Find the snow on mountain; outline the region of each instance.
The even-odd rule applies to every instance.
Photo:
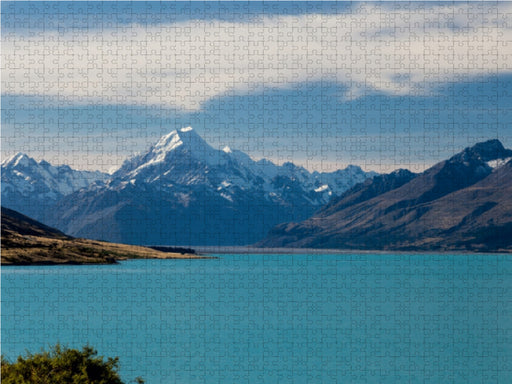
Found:
[[[146,182],[158,177],[162,174],[162,167],[171,166],[171,169],[166,169],[163,173],[167,171],[176,170],[185,165],[182,160],[193,161],[199,163],[203,166],[211,166],[222,165],[226,158],[226,152],[215,150],[204,141],[190,126],[179,130],[175,130],[161,137],[156,144],[151,147],[148,152],[127,160],[118,171],[113,174],[114,178],[145,179]],[[184,167],[182,171],[188,171]]]
[[[355,166],[329,173],[311,172],[290,162],[277,165],[265,159],[255,161],[245,153],[232,148],[214,149],[189,126],[164,135],[146,151],[125,161],[121,167],[111,175],[99,172],[77,171],[65,165],[53,166],[43,160],[39,162],[20,153],[2,162],[2,204],[75,236],[141,244],[239,245],[252,243],[264,237],[269,229],[280,222],[305,219],[333,197],[376,174],[364,172]]]
[[[507,158],[503,158],[487,161],[486,164],[492,168],[495,169],[499,168],[507,163],[511,160],[512,160],[512,157],[505,157]]]
[[[374,175],[354,166],[331,173],[312,172],[288,162],[280,166],[264,159],[256,161],[243,152],[230,148],[214,149],[190,127],[173,131],[163,136],[145,152],[129,159],[103,184],[96,183],[61,199],[51,212],[50,224],[71,235],[139,244],[238,245],[249,244],[263,238],[273,225],[288,220],[300,220],[308,217],[321,206],[348,188]]]
[[[363,184],[359,184],[376,175],[353,165],[333,172],[311,172],[290,162],[279,165],[265,159],[256,161],[245,153],[231,148],[215,149],[200,137],[190,126],[167,133],[146,151],[125,161],[123,165],[111,175],[98,172],[76,171],[65,165],[53,166],[44,161],[38,162],[20,153],[2,162],[2,204],[75,236],[146,245],[240,245],[251,244],[265,237],[273,227],[281,223],[296,223],[309,218],[323,206],[356,185],[354,199],[359,200],[387,188],[388,183],[376,177]],[[477,179],[493,173],[499,174],[512,156],[512,151],[504,149],[499,141],[493,140],[470,147],[441,164],[422,179],[430,189],[412,187],[408,193],[424,193],[413,200],[419,204],[424,200],[435,198],[459,188],[458,182]],[[307,234],[314,235],[314,227],[303,227],[286,234],[286,242],[293,243]],[[325,230],[329,231],[337,222],[333,221]],[[347,222],[351,223],[354,215],[347,215]]]
[[[54,166],[43,160],[39,162],[23,153],[18,153],[3,161],[1,165],[1,183],[2,205],[19,211],[36,219],[43,219],[45,209],[64,196],[68,195],[80,189],[88,187],[91,183],[108,180],[109,175],[98,171],[82,171],[74,170],[66,165]]]
[[[214,149],[190,127],[173,131],[164,136],[144,154],[128,160],[113,175],[111,186],[129,183],[157,183],[162,187],[172,187],[176,185],[203,185],[229,200],[235,198],[234,194],[246,191],[260,191],[268,199],[275,199],[280,197],[293,187],[314,205],[324,204],[334,195],[339,195],[354,185],[377,174],[373,172],[366,173],[356,166],[350,166],[345,169],[329,173],[310,172],[289,162],[279,166],[267,160],[255,161],[243,152],[226,147],[221,150]]]

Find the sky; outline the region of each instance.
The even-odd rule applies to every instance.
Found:
[[[400,167],[420,171],[479,141],[497,138],[512,148],[512,2],[391,3],[293,2],[245,2],[2,2],[2,103],[1,118],[2,158],[20,151],[55,164],[69,163],[73,168],[109,171],[119,166],[126,158],[148,149],[159,137],[177,128],[192,126],[214,148],[227,146],[246,152],[255,159],[266,158],[279,163],[291,161],[310,170],[331,171],[354,163],[366,170],[389,172]]]

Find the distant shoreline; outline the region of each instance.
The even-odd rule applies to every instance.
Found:
[[[200,255],[223,254],[349,254],[353,253],[358,254],[432,254],[432,253],[447,254],[512,254],[512,251],[507,250],[487,251],[465,250],[375,250],[353,249],[332,249],[310,248],[260,248],[248,246],[191,246],[188,248],[192,248]],[[177,246],[159,246],[159,248],[174,248]]]
[[[124,261],[145,259],[188,260],[220,259],[219,255],[223,254],[228,255],[255,255],[259,254],[270,255],[305,255],[309,254],[314,255],[348,255],[352,254],[361,255],[427,255],[431,254],[448,255],[490,255],[512,255],[512,252],[506,251],[498,251],[486,252],[482,251],[440,250],[411,251],[375,250],[326,249],[310,248],[259,248],[239,246],[201,246],[193,248],[195,253],[178,254],[167,252],[163,249],[167,248],[172,249],[177,247],[171,246],[158,246],[160,249],[158,256],[154,255],[142,257],[123,257],[104,260],[89,261],[83,262],[70,260],[24,261],[8,262],[2,257],[1,267],[30,266],[38,267],[47,266],[68,266],[91,265],[114,265]]]
[[[1,262],[1,267],[30,266],[38,267],[45,266],[83,266],[88,265],[103,266],[120,264],[120,262],[131,260],[183,260],[218,259],[218,257],[214,256],[199,254],[186,254],[186,255],[163,257],[125,257],[106,261],[88,262],[66,261],[59,262],[55,261],[36,261],[32,262],[28,261],[12,262]]]

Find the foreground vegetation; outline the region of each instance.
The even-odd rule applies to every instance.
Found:
[[[97,356],[97,351],[89,346],[83,347],[81,351],[76,349],[69,349],[58,344],[48,351],[32,354],[28,352],[25,357],[21,356],[14,362],[10,362],[2,356],[1,363],[1,381],[5,384],[118,384],[124,384],[118,372],[119,364],[119,358],[109,358],[105,360],[103,356]],[[140,384],[145,382],[139,377],[132,382]]]

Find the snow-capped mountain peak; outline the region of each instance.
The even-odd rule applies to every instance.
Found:
[[[311,172],[290,162],[279,165],[265,159],[255,161],[247,153],[227,147],[219,150],[211,146],[190,126],[172,131],[162,136],[145,151],[129,159],[112,175],[73,170],[66,165],[54,166],[44,161],[38,162],[22,154],[15,155],[2,164],[2,198],[5,205],[76,236],[149,244],[191,243],[216,244],[247,244],[262,238],[273,225],[284,221],[305,219],[336,195],[371,176],[357,167],[328,173]],[[161,224],[160,231],[154,231],[154,226]]]
[[[216,167],[225,165],[227,161],[227,153],[213,148],[191,127],[185,127],[171,132],[163,136],[145,153],[128,160],[122,166],[114,175],[116,179],[133,179],[154,180],[164,174],[168,175],[182,172],[186,168],[201,169],[204,174],[204,167]]]
[[[159,152],[168,152],[174,149],[178,146],[183,144],[182,140],[178,134],[178,131],[175,130],[166,135],[162,136],[158,141],[153,147],[153,150]]]
[[[21,152],[19,152],[14,155],[4,160],[1,164],[2,168],[7,167],[15,167],[19,166],[23,167],[27,167],[35,163],[35,160],[32,159],[25,154]]]
[[[186,127],[178,130],[176,133],[182,143],[183,149],[190,152],[192,156],[199,160],[209,163],[212,161],[212,158],[217,158],[220,151],[216,150],[209,145],[192,127]]]
[[[146,152],[127,161],[114,175],[112,186],[127,186],[133,179],[140,185],[158,183],[158,189],[168,185],[176,189],[178,185],[186,186],[197,185],[204,186],[226,199],[227,193],[232,199],[238,194],[256,193],[262,193],[266,199],[285,199],[283,192],[290,199],[308,200],[311,204],[318,206],[325,203],[334,195],[338,195],[355,184],[375,174],[366,173],[356,166],[350,166],[345,170],[327,173],[311,172],[288,161],[280,166],[264,159],[256,161],[245,153],[227,146],[220,150],[212,148],[191,126],[171,131],[162,137]]]
[[[19,152],[2,162],[1,167],[2,171],[1,180],[2,204],[8,207],[22,212],[37,219],[41,219],[41,213],[44,207],[52,204],[62,197],[80,189],[84,188],[97,181],[105,181],[108,177],[107,173],[73,170],[67,165],[54,166],[43,160],[39,162],[25,154]]]
[[[196,132],[192,127],[187,127],[176,130],[174,130],[167,134],[162,136],[149,150],[155,154],[163,154],[171,152],[180,146],[184,146],[188,148],[193,148],[196,150],[204,149],[206,147],[211,148]]]

